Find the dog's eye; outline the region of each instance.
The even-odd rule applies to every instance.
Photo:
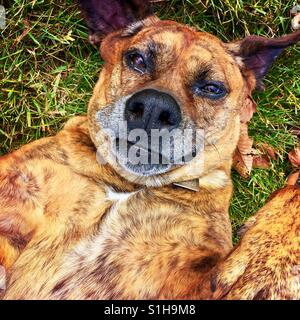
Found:
[[[136,52],[131,52],[126,55],[127,64],[133,69],[136,71],[141,73],[145,73],[147,69],[147,66],[145,62],[144,57],[140,54]]]
[[[227,91],[225,87],[221,82],[217,82],[213,81],[214,82],[209,82],[197,83],[193,86],[193,90],[195,94],[195,95],[215,100],[222,98],[227,94]]]

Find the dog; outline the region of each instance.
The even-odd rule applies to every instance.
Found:
[[[232,43],[224,43],[214,36],[173,21],[162,21],[151,13],[148,1],[110,1],[84,0],[79,3],[89,28],[90,41],[98,46],[105,63],[89,104],[87,117],[76,117],[68,121],[63,130],[55,136],[36,141],[0,159],[0,264],[6,268],[8,281],[4,299],[159,299],[276,298],[281,297],[280,285],[264,271],[264,261],[272,266],[272,256],[279,257],[280,253],[273,244],[268,247],[266,239],[272,231],[271,243],[278,232],[291,231],[288,243],[282,242],[287,253],[295,258],[273,267],[283,268],[299,262],[299,219],[293,210],[293,219],[277,212],[269,217],[264,210],[257,215],[257,228],[246,232],[240,245],[233,250],[231,228],[228,211],[232,190],[230,174],[233,154],[239,138],[241,110],[252,91],[262,86],[263,78],[273,62],[283,49],[300,41],[300,31],[274,40],[253,35]],[[166,148],[177,151],[174,143],[158,143],[158,163],[130,163],[129,151],[155,153],[149,146],[135,144],[126,135],[136,129],[146,132],[147,141],[152,130],[160,130],[167,134],[176,128],[180,134],[187,130],[204,132],[203,148],[197,149],[195,139],[191,140],[193,157],[187,163],[163,162]],[[300,298],[298,284],[283,298]],[[120,125],[124,121],[128,126],[124,136],[119,133]],[[125,150],[119,146],[125,136],[129,140]],[[253,265],[247,261],[255,261],[258,249],[260,253],[259,264]],[[274,288],[275,294],[262,287],[265,283]],[[266,281],[257,286],[257,280],[265,277]],[[249,278],[247,266],[253,270],[253,276]],[[273,226],[273,217],[278,223]],[[260,236],[255,235],[258,227]]]

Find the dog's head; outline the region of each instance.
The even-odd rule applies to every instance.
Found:
[[[212,35],[172,21],[161,21],[155,16],[151,15],[148,2],[139,0],[129,1],[86,0],[80,1],[90,32],[90,41],[100,45],[100,51],[105,63],[90,103],[88,112],[91,136],[101,155],[118,173],[130,181],[137,183],[156,186],[200,177],[215,170],[228,172],[239,135],[240,111],[252,90],[262,85],[262,80],[273,61],[284,48],[295,43],[300,39],[300,32],[276,39],[269,39],[253,36],[234,43],[224,43]]]

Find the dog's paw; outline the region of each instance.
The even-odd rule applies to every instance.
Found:
[[[64,130],[69,130],[76,129],[83,126],[86,126],[87,122],[87,117],[85,116],[76,116],[71,118],[66,122],[64,126]]]
[[[252,216],[254,217],[251,217],[238,229],[237,234],[239,237],[242,237],[251,227],[255,225],[257,218],[256,220],[256,216]]]

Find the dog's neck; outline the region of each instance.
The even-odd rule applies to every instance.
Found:
[[[184,179],[174,182],[160,186],[154,186],[150,187],[142,184],[135,184],[129,181],[118,174],[111,166],[107,165],[100,167],[101,171],[101,180],[103,180],[108,184],[109,184],[116,190],[122,192],[131,192],[136,191],[142,189],[153,189],[163,187],[182,189],[193,192],[197,193],[203,190],[208,190],[215,191],[213,190],[223,189],[231,185],[231,179],[230,175],[231,169],[231,162],[226,165],[212,170],[206,174],[190,180]]]

